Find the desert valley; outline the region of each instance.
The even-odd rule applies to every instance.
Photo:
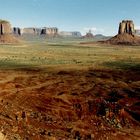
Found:
[[[90,31],[83,37],[80,32],[60,32],[57,27],[49,28],[28,28],[12,27],[9,21],[0,20],[0,140],[140,140],[140,37],[136,35],[133,21],[129,20],[124,20],[120,23],[117,36],[112,37],[108,37],[101,35],[94,36]]]

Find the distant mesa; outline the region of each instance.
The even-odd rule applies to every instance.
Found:
[[[19,36],[20,36],[22,31],[21,30],[19,27],[14,27],[13,30],[13,34]]]
[[[87,32],[85,36],[82,37],[85,38],[90,38],[88,39],[94,38],[94,35],[93,35],[91,30],[88,31],[90,32]]]
[[[13,27],[12,29],[10,22],[9,22],[5,20],[0,20],[0,43],[12,43],[17,42],[21,39],[26,40],[31,40],[29,39],[33,40],[35,36],[35,39],[39,39],[43,37],[43,38],[47,38],[64,37],[77,38],[81,38],[82,36],[80,32],[76,31],[69,32],[65,31],[58,31],[60,30],[56,27],[38,27],[40,28],[32,27],[23,28],[17,27]]]
[[[56,37],[58,34],[58,28],[54,27],[49,27],[51,28],[46,27],[40,28],[32,27],[24,28],[22,29],[18,27],[14,27],[13,30],[13,34],[17,36],[22,36],[22,35],[24,36],[28,35],[33,36],[38,36],[43,35],[47,37]]]
[[[60,33],[59,31],[59,36],[64,37],[74,38],[78,38],[82,37],[81,33],[78,31],[72,31],[74,32],[66,31],[61,31]]]
[[[49,28],[45,27],[41,29],[41,31],[40,35],[47,35],[49,37],[54,37],[58,36],[58,28],[54,27]]]
[[[91,31],[90,29],[89,32],[87,32],[85,36],[82,36],[80,32],[76,31],[58,31],[60,30],[56,27],[42,27],[38,28],[34,27],[25,28],[15,27],[12,28],[10,22],[9,22],[5,20],[0,20],[0,43],[16,43],[20,42],[20,39],[28,40],[39,39],[43,37],[44,38],[42,39],[51,37],[52,38],[59,37],[78,38],[82,39],[86,38],[87,39],[102,40],[97,42],[104,43],[115,45],[140,45],[140,30],[135,30],[134,24],[132,20],[123,20],[119,25],[118,33],[116,36],[112,37],[106,37],[102,35],[96,35],[94,36]]]
[[[118,34],[115,36],[104,42],[107,43],[114,45],[140,45],[140,37],[139,37],[135,34],[135,30],[133,21],[131,20],[123,20],[119,25],[119,27]]]
[[[11,25],[10,22],[4,20],[0,20],[0,43],[17,43],[20,41],[15,37],[13,36],[12,31]]]
[[[101,34],[97,34],[95,35],[94,36],[94,40],[99,41],[107,40],[111,38],[111,36],[106,36]]]
[[[41,31],[41,28],[38,28],[31,27],[27,28],[23,28],[22,30],[22,34],[26,34],[35,35],[40,35]]]

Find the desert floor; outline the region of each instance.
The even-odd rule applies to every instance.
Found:
[[[64,41],[60,42],[48,41],[50,42],[31,42],[15,45],[0,45],[0,132],[0,139],[13,140],[75,140],[139,140],[140,138],[140,46],[114,46],[94,44],[80,44],[79,41],[68,42]]]

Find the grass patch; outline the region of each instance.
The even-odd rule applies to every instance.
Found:
[[[32,42],[19,45],[0,45],[0,67],[8,67],[8,64],[10,67],[21,66],[32,66],[36,65],[40,66],[55,65],[64,65],[79,66],[96,67],[100,66],[103,67],[125,69],[139,70],[140,68],[140,47],[126,47],[108,46],[104,46],[88,45],[84,46],[80,44],[78,44],[78,41],[74,40],[73,42],[62,40],[62,43],[57,40],[53,40],[49,41],[48,39],[48,42],[40,42],[34,43]]]
[[[131,70],[134,71],[132,70],[136,71],[140,71],[140,63],[132,62],[128,62],[127,60],[123,60],[121,61],[107,62],[104,63],[104,65],[110,68],[120,69],[127,70]]]

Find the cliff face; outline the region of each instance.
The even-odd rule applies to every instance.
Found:
[[[110,39],[104,42],[107,43],[115,45],[140,45],[140,37],[136,35],[135,34],[134,24],[133,21],[129,20],[123,20],[119,25],[119,27],[118,34]]]
[[[135,32],[134,25],[133,21],[129,20],[124,20],[120,23],[119,28],[118,34],[125,34],[123,33],[134,34]]]
[[[28,34],[35,35],[39,35],[41,31],[41,29],[37,28],[24,28],[22,31],[23,34]]]
[[[42,35],[46,35],[50,37],[54,37],[58,35],[58,28],[54,27],[50,28],[45,28],[47,27],[43,28],[42,27],[41,34]]]
[[[7,21],[0,20],[0,35],[8,34],[12,33],[11,26],[9,22]]]
[[[0,43],[17,43],[20,41],[15,37],[14,37],[12,33],[12,29],[10,23],[8,21],[0,20]]]
[[[13,34],[15,35],[19,35],[20,37],[21,33],[21,29],[18,27],[14,27],[13,30]]]
[[[62,31],[58,33],[61,37],[82,37],[81,33],[77,31],[70,32],[68,31]]]

